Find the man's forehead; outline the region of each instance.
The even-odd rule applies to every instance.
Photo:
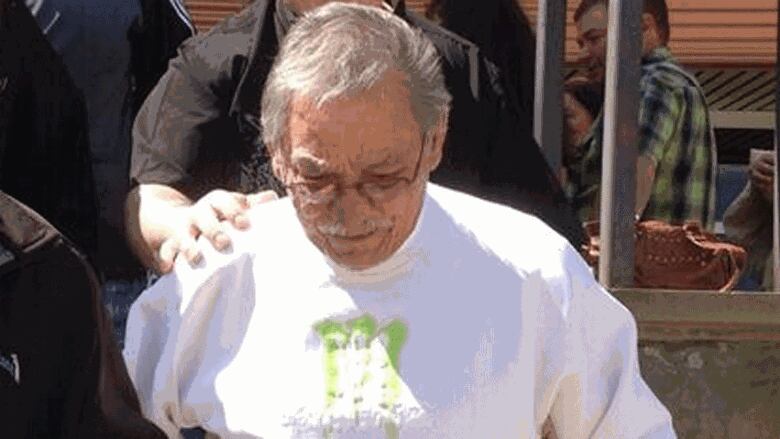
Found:
[[[314,142],[303,144],[294,145],[290,152],[290,160],[298,167],[310,171],[325,170],[348,163],[372,167],[385,165],[392,166],[404,163],[403,157],[407,155],[407,148],[391,144],[370,146],[364,144],[361,148],[347,150],[340,148],[336,145],[327,145]]]
[[[584,35],[585,34],[592,30],[606,30],[608,26],[608,15],[607,13],[608,9],[604,3],[598,3],[589,9],[582,15],[577,23],[577,28],[580,34]]]

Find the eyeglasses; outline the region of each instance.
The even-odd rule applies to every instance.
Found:
[[[393,199],[400,195],[402,191],[418,181],[425,143],[421,147],[412,177],[398,176],[387,177],[382,176],[348,185],[331,182],[317,182],[303,181],[284,184],[285,189],[299,200],[308,205],[327,205],[334,201],[338,192],[347,188],[353,187],[365,198],[369,200],[374,204],[385,202]]]

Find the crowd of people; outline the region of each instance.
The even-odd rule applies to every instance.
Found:
[[[630,313],[600,286],[578,252],[587,241],[582,223],[598,219],[602,153],[608,0],[581,0],[574,16],[584,69],[566,82],[561,107],[565,121],[562,168],[550,169],[532,135],[535,36],[527,17],[515,1],[433,0],[423,16],[408,10],[403,0],[256,0],[206,33],[197,33],[181,1],[141,1],[110,9],[103,1],[0,0],[0,367],[0,407],[24,407],[5,423],[15,437],[175,437],[187,428],[227,437],[537,437],[546,425],[559,437],[675,437],[670,415],[643,380],[638,369],[636,325]],[[672,32],[666,0],[645,0],[641,22],[642,44],[635,218],[678,224],[692,220],[713,228],[717,155],[706,97],[695,77],[677,62],[667,46]],[[768,226],[751,221],[771,210],[774,160],[765,156],[752,163],[751,182],[726,216],[727,232],[742,244],[761,240]],[[33,331],[23,329],[35,313],[54,316]],[[77,306],[78,324],[63,318]],[[63,346],[79,346],[54,361]]]

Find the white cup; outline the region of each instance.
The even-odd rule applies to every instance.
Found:
[[[750,148],[749,162],[752,168],[753,164],[762,157],[769,156],[774,156],[774,150],[767,150]]]

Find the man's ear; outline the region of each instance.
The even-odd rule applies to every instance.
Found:
[[[444,145],[448,128],[449,110],[445,110],[442,114],[436,124],[425,136],[424,142],[425,154],[425,164],[428,173],[432,173],[439,165],[442,158]]]
[[[643,13],[642,16],[641,24],[641,28],[642,32],[646,32],[652,28],[656,28],[657,26],[655,22],[655,18],[649,13]]]
[[[648,13],[643,13],[642,16],[641,26],[642,44],[642,52],[643,56],[648,54],[652,50],[661,45],[663,40],[660,29],[654,17]]]
[[[651,40],[649,45],[655,46],[663,44],[663,33],[654,16],[649,13],[642,13],[641,30],[644,36],[643,40],[647,43],[648,38]]]

